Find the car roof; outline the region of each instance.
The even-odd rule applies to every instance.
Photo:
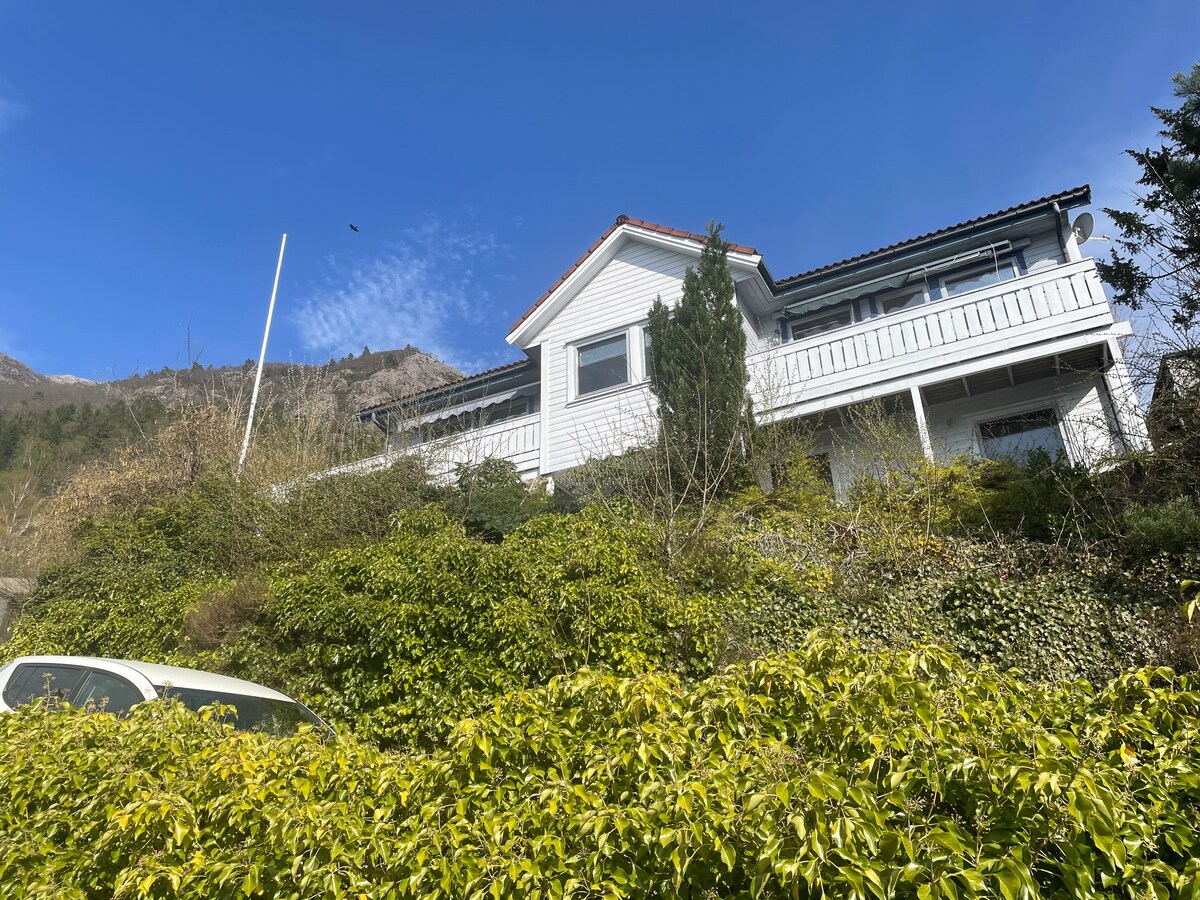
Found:
[[[296,702],[284,693],[256,683],[228,676],[180,667],[120,659],[62,655],[40,655],[20,657],[12,661],[12,665],[31,662],[52,665],[73,665],[107,667],[123,666],[140,674],[157,687],[170,686],[174,688],[236,694],[289,702]]]

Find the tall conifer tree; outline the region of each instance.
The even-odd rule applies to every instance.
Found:
[[[727,488],[743,460],[753,423],[751,404],[747,393],[746,340],[741,313],[736,304],[734,283],[726,261],[730,245],[720,237],[723,227],[713,221],[707,228],[708,236],[696,270],[689,266],[684,275],[682,299],[673,310],[657,297],[648,315],[650,385],[659,405],[661,448],[671,469],[673,484],[699,500],[707,499]]]
[[[1143,190],[1133,196],[1137,211],[1104,210],[1114,221],[1120,234],[1108,262],[1096,260],[1102,278],[1114,288],[1116,302],[1138,309],[1147,304],[1164,315],[1165,320],[1184,332],[1200,324],[1200,62],[1188,72],[1173,76],[1179,106],[1175,109],[1151,108],[1164,127],[1158,132],[1164,142],[1157,148],[1127,150],[1127,154],[1136,161],[1141,171],[1138,183]]]

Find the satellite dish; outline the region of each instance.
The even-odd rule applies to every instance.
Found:
[[[1094,220],[1093,215],[1087,212],[1083,212],[1076,218],[1072,228],[1072,232],[1076,243],[1081,245],[1091,237],[1094,227]]]

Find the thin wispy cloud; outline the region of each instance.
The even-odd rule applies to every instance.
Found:
[[[294,319],[306,351],[339,357],[367,346],[393,348],[410,344],[467,372],[494,362],[464,345],[459,336],[480,329],[489,298],[483,280],[500,247],[493,235],[436,224],[408,232],[401,241],[377,258],[347,266],[330,258],[326,279],[302,301]]]
[[[21,118],[26,114],[27,110],[25,106],[17,97],[16,91],[4,80],[0,78],[0,134],[6,132]]]

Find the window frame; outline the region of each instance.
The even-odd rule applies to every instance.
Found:
[[[94,676],[107,678],[124,686],[137,698],[126,708],[118,710],[97,704],[96,711],[110,712],[116,715],[126,715],[132,707],[146,700],[144,692],[128,679],[107,669],[97,668],[93,666],[85,669],[83,676],[76,686],[75,691],[76,696],[68,698],[70,703],[77,708],[84,709],[87,700],[80,701],[79,696],[87,682]],[[102,695],[101,700],[109,699]]]
[[[29,662],[20,664],[15,668],[4,687],[2,698],[5,705],[12,709],[16,709],[23,704],[15,700],[13,695],[19,690],[23,692],[30,677],[44,678],[46,669],[61,669],[72,670],[77,673],[75,681],[67,688],[52,687],[54,691],[66,691],[63,697],[53,699],[61,699],[67,702],[72,702],[72,694],[90,670],[88,667],[66,663],[49,663]],[[40,693],[25,701],[25,705],[34,702],[44,694]],[[39,682],[39,692],[44,686],[44,682]],[[35,677],[32,673],[37,673]]]
[[[890,315],[919,307],[927,304],[930,300],[930,294],[927,286],[923,283],[914,283],[877,294],[873,299],[880,316]],[[885,308],[889,301],[901,298],[902,297],[920,297],[916,302],[892,309]]]
[[[789,342],[799,342],[846,327],[856,324],[855,308],[851,302],[831,309],[819,311],[788,319],[787,323]],[[807,322],[807,328],[817,329],[798,336],[795,330],[799,324]],[[838,321],[831,328],[818,328],[822,323]]]
[[[631,334],[637,326],[627,326],[591,336],[569,344],[569,356],[570,376],[568,382],[570,390],[568,400],[570,402],[587,400],[628,389],[644,380],[644,372],[641,379],[634,370],[633,357],[629,350],[632,345]],[[584,392],[580,391],[581,352],[601,344],[616,340],[624,340],[625,377],[623,381]]]
[[[1001,283],[1021,277],[1021,268],[1017,254],[1008,254],[996,258],[970,264],[957,269],[942,273],[938,277],[939,292],[943,299],[955,297],[994,286]],[[951,290],[949,282],[966,280],[976,275],[988,272],[999,271],[1006,266],[1011,274],[991,283],[962,290]]]
[[[1026,461],[1007,456],[992,457],[985,452],[987,438],[984,433],[985,428],[1018,419],[1049,413],[1061,444],[1063,455],[1068,461],[1072,460],[1071,444],[1063,414],[1056,404],[1051,403],[1034,407],[1026,406],[993,411],[987,419],[977,419],[974,425],[975,438],[977,442],[977,456],[982,459],[997,461],[1009,461],[1022,465]]]

